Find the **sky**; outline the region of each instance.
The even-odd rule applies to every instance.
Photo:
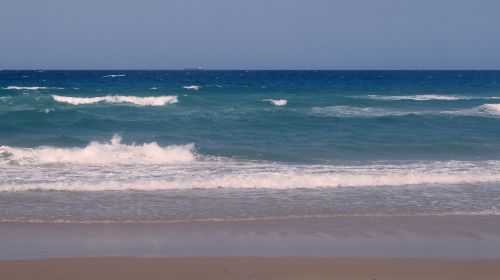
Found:
[[[0,0],[0,69],[177,69],[201,67],[208,69],[500,69],[500,0],[140,0]]]

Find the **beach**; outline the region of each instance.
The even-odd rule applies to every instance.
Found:
[[[146,258],[76,258],[72,259],[57,259],[18,261],[0,261],[0,274],[12,280],[29,279],[51,280],[56,279],[157,279],[236,279],[271,279],[278,280],[319,279],[329,279],[370,280],[379,279],[396,280],[403,279],[412,280],[423,279],[456,280],[483,279],[481,280],[497,279],[500,272],[500,260],[446,260],[424,259],[368,259],[320,258]]]
[[[253,280],[500,280],[500,33],[500,1],[295,0],[291,1],[241,0],[87,1],[0,1],[0,248],[0,280]]]
[[[72,223],[0,223],[1,236],[0,243],[0,274],[12,279],[138,279],[280,279],[495,279],[500,271],[500,220],[495,216],[459,216],[455,217],[352,217],[263,220],[258,221],[155,223]]]
[[[223,222],[156,223],[84,224],[58,223],[8,223],[0,224],[2,235],[0,242],[0,274],[10,279],[242,279],[470,279],[496,279],[500,272],[500,222],[497,217],[464,217],[353,217]]]
[[[12,279],[418,279],[494,279],[500,271],[500,196],[499,71],[202,71],[0,71],[0,275]]]
[[[66,257],[232,257],[333,257],[396,258],[486,259],[500,259],[500,221],[497,216],[411,217],[402,217],[357,217],[266,219],[261,220],[147,223],[108,223],[1,223],[0,260],[35,259]]]

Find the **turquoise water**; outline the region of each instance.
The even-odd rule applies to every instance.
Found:
[[[156,193],[160,196],[169,196],[174,192],[185,191],[191,199],[196,190],[214,190],[208,197],[213,197],[216,188],[231,190],[240,200],[244,188],[260,193],[283,191],[280,201],[298,205],[307,200],[307,190],[336,198],[340,188],[347,188],[351,198],[375,189],[393,194],[414,189],[414,194],[397,203],[402,211],[403,207],[433,187],[431,198],[450,202],[453,198],[473,201],[466,207],[433,205],[431,213],[452,212],[496,213],[500,207],[496,200],[488,200],[486,193],[494,193],[500,181],[500,71],[186,71],[0,71],[0,189],[4,198],[0,206],[7,209],[24,198],[33,200],[33,190],[37,193],[73,191],[86,197],[107,190],[123,198],[133,192]],[[309,214],[353,213],[360,208],[338,208],[338,201]],[[428,199],[412,208],[411,213],[429,213]],[[388,204],[371,203],[378,206],[358,213],[395,213],[381,207]],[[301,214],[305,208],[296,208],[287,214]],[[147,214],[150,208],[143,206],[140,210]],[[161,213],[171,213],[172,209],[166,208]],[[10,213],[8,219],[15,219],[15,214]],[[373,202],[363,195],[364,202]]]

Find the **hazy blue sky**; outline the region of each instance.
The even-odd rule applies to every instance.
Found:
[[[0,0],[0,69],[22,68],[104,69],[175,69],[201,66],[212,69],[452,69],[500,69],[500,0],[134,0]]]

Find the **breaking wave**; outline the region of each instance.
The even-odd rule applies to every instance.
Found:
[[[395,116],[400,116],[410,114],[413,112],[407,112],[387,109],[383,108],[369,107],[362,107],[340,106],[331,106],[329,107],[313,107],[311,110],[312,114],[327,117],[372,117]]]
[[[108,142],[91,142],[85,147],[65,148],[44,146],[32,148],[0,146],[0,191],[21,191],[37,189],[47,190],[89,191],[112,190],[155,190],[205,188],[261,188],[284,189],[341,187],[367,187],[388,186],[432,185],[450,186],[464,184],[500,183],[500,161],[437,161],[369,163],[362,165],[301,165],[267,162],[243,161],[230,158],[218,158],[196,154],[195,144],[161,146],[155,142],[140,144],[123,144],[120,137],[116,135]]]
[[[194,161],[195,157],[195,149],[194,144],[180,145],[175,145],[164,147],[159,146],[156,142],[147,143],[140,145],[128,145],[121,143],[121,136],[115,135],[109,142],[101,143],[93,141],[83,148],[63,148],[53,147],[21,148],[5,146],[0,146],[0,157],[4,163],[17,165],[57,163],[86,164],[104,165],[115,164],[151,164]]]
[[[198,85],[190,85],[188,86],[183,86],[184,89],[197,91],[198,90],[202,87]]]
[[[1,172],[3,176],[0,180],[0,191],[20,191],[36,189],[48,190],[89,191],[114,190],[162,190],[175,189],[246,188],[295,189],[310,188],[412,186],[450,186],[466,184],[500,183],[500,162],[473,163],[469,162],[435,162],[408,164],[395,164],[356,166],[316,166],[224,161],[199,161],[195,159],[192,145],[182,146],[171,146],[164,148],[149,144],[133,146],[122,149],[117,153],[106,147],[97,148],[90,146],[82,150],[63,150],[37,151],[13,151],[18,155],[29,156],[33,159],[76,164],[73,169],[69,165],[49,164],[33,166],[21,166],[6,165]],[[104,163],[110,165],[95,167],[96,163]],[[122,162],[132,162],[136,165],[127,165]],[[81,164],[89,161],[92,165]],[[160,153],[151,151],[159,149]]]
[[[71,104],[73,105],[77,105],[92,104],[101,102],[114,103],[128,103],[143,106],[162,106],[168,104],[173,104],[178,102],[177,96],[160,96],[148,97],[126,96],[112,96],[90,97],[72,97],[64,96],[52,95],[53,99],[58,102]]]
[[[500,116],[500,104],[483,104],[483,105],[471,108],[443,111],[406,111],[374,107],[361,107],[341,106],[319,107],[314,107],[310,110],[312,114],[324,117],[356,117],[363,118],[391,116],[420,115],[447,115],[468,116],[491,117],[496,117]]]
[[[105,78],[111,78],[120,77],[124,77],[127,75],[121,74],[112,74],[110,75],[106,75],[102,77]]]
[[[396,96],[378,95],[356,96],[354,97],[359,98],[364,98],[378,100],[385,100],[389,101],[406,100],[423,101],[436,100],[453,101],[460,100],[483,99],[499,99],[499,97],[488,97],[472,96],[450,95],[442,95],[426,94],[424,95],[408,95]]]
[[[283,99],[276,100],[274,99],[266,99],[261,101],[266,101],[271,103],[272,104],[276,106],[285,106],[287,104],[287,100]]]
[[[47,87],[35,86],[28,87],[26,86],[8,86],[2,89],[11,90],[43,90],[48,89]]]
[[[483,105],[468,109],[457,110],[451,111],[443,111],[440,113],[444,114],[457,115],[467,116],[471,116],[496,117],[500,116],[500,104],[483,104]]]

